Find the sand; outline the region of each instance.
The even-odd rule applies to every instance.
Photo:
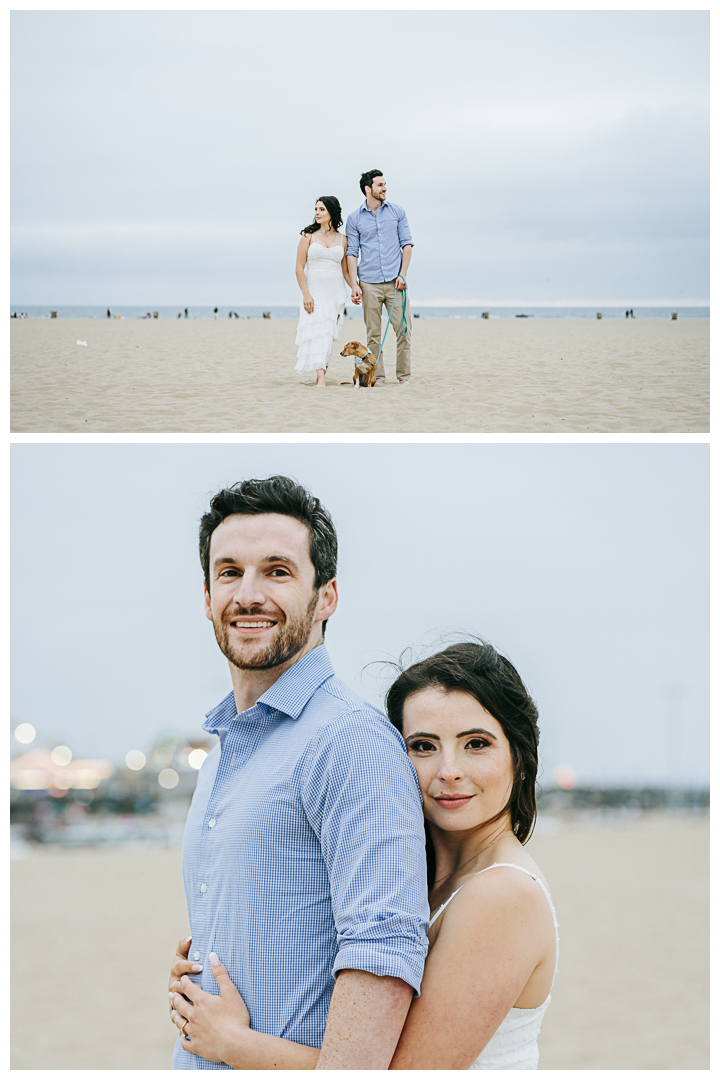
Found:
[[[346,320],[329,371],[327,391],[315,390],[313,377],[295,374],[295,320],[13,320],[11,326],[12,389],[10,429],[14,432],[130,432],[264,433],[460,432],[707,432],[709,428],[709,319],[663,320],[513,319],[413,320],[413,378],[402,388],[394,379],[394,344],[386,345],[387,385],[365,391],[339,384],[352,376],[352,364],[338,353],[348,339],[366,340],[363,321]]]
[[[561,965],[540,1039],[542,1069],[708,1069],[708,819],[650,813],[636,818],[560,821],[546,818],[531,847],[551,883],[561,929]],[[178,848],[130,850],[110,849],[39,850],[12,865],[12,1069],[169,1069],[174,1038],[166,1001],[166,981],[176,942],[187,930]]]

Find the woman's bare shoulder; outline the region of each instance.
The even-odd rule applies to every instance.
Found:
[[[548,908],[547,900],[537,881],[530,874],[544,881],[537,865],[530,858],[515,858],[512,865],[496,864],[470,878],[448,906],[442,917],[448,928],[459,925],[481,927],[491,921],[496,927],[504,924],[516,924],[519,917],[543,917]],[[530,872],[524,874],[517,866]]]

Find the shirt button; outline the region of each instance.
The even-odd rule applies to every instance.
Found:
[[[202,885],[201,883],[200,889],[201,893],[205,893],[207,890],[207,886],[204,882]]]
[[[193,954],[193,958],[196,962],[200,959],[200,952],[196,950]]]
[[[215,826],[216,822],[214,818],[208,822],[208,826],[209,828],[213,828]]]

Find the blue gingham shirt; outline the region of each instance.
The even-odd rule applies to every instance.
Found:
[[[192,937],[189,958],[204,965],[203,973],[191,977],[210,993],[219,993],[207,957],[214,950],[247,1003],[253,1029],[320,1048],[336,972],[352,968],[401,978],[419,992],[427,946],[428,911],[421,795],[401,737],[384,716],[361,699],[336,677],[323,644],[289,668],[253,707],[237,715],[233,693],[208,715],[204,728],[219,735],[219,742],[202,764],[187,821],[183,852],[183,874]],[[174,1069],[229,1068],[184,1051],[178,1038],[173,1059]]]
[[[369,283],[380,283],[396,279],[400,271],[403,246],[413,243],[405,211],[399,205],[385,201],[380,206],[376,214],[369,210],[366,202],[349,215],[346,226],[346,233],[348,241],[347,255],[359,257],[358,280]]]

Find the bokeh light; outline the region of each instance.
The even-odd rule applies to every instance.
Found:
[[[569,765],[558,765],[554,770],[553,774],[555,781],[559,787],[565,790],[571,790],[577,785],[577,777],[575,772]]]
[[[36,730],[33,725],[26,723],[20,723],[15,729],[14,734],[17,741],[24,744],[28,744],[35,740],[36,734]]]
[[[61,767],[69,764],[73,757],[72,751],[66,746],[60,745],[55,747],[51,754],[51,759],[54,764]]]
[[[179,775],[174,769],[166,768],[161,771],[158,776],[158,781],[161,786],[166,789],[172,789],[179,783]]]
[[[188,756],[188,763],[193,769],[198,770],[200,769],[204,761],[208,755],[207,751],[201,748],[195,748]]]
[[[146,763],[146,756],[141,750],[130,750],[125,757],[125,764],[130,770],[137,771],[143,769]]]

